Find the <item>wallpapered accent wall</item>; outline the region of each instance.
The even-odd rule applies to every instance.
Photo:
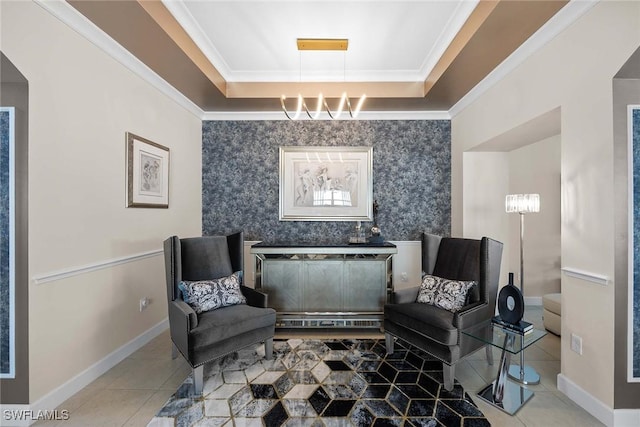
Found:
[[[374,198],[379,204],[378,223],[386,240],[418,240],[421,231],[450,235],[451,180],[450,121],[446,120],[424,121],[203,121],[202,167],[203,201],[203,236],[243,229],[247,240],[337,243],[346,243],[356,222],[279,221],[279,146],[373,146],[373,170]],[[368,232],[373,222],[367,222],[362,224]]]

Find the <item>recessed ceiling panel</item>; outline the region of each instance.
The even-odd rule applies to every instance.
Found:
[[[228,82],[256,81],[333,81],[343,79],[349,81],[412,81],[423,80],[474,8],[476,1],[298,1],[165,1],[163,2]],[[297,51],[296,38],[345,38],[350,41],[347,52]]]

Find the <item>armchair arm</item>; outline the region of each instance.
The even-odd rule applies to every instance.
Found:
[[[268,295],[264,293],[248,287],[241,285],[241,290],[243,294],[247,300],[247,304],[255,307],[266,308],[268,303]]]
[[[478,324],[489,321],[495,315],[488,302],[477,302],[468,305],[454,315],[453,321],[453,325],[460,329],[465,329]]]
[[[190,331],[198,325],[198,318],[193,308],[181,300],[169,301],[169,320],[171,336],[173,342],[183,355],[188,358],[189,352],[188,336]]]
[[[171,310],[169,310],[174,312],[176,317],[182,317],[186,323],[186,330],[189,331],[198,326],[198,318],[196,313],[192,307],[182,300],[175,300],[170,303]],[[172,321],[172,314],[170,311],[170,321]]]
[[[401,304],[415,302],[417,297],[420,286],[413,287],[399,290],[393,292],[392,297],[392,303],[397,304]]]

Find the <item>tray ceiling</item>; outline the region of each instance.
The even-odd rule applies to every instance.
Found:
[[[205,112],[280,111],[279,95],[316,97],[320,91],[328,98],[337,98],[346,89],[352,97],[367,93],[366,110],[371,111],[447,111],[567,3],[561,0],[485,1],[454,0],[432,1],[316,1],[310,0],[294,1],[236,0],[232,1],[154,0],[139,1],[67,0],[72,6]],[[347,51],[297,51],[296,38],[346,38],[350,44]]]

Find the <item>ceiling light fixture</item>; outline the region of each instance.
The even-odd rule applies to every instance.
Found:
[[[358,117],[366,98],[366,94],[361,95],[357,103],[355,109],[353,109],[347,92],[343,92],[337,108],[335,112],[330,109],[325,97],[321,92],[318,96],[316,110],[312,113],[307,106],[304,97],[298,93],[296,111],[292,115],[287,110],[285,102],[287,98],[284,94],[281,97],[281,106],[287,118],[291,120],[298,120],[302,114],[303,110],[311,120],[319,119],[322,112],[325,111],[331,119],[339,119],[345,109],[349,112],[350,117],[354,119]],[[297,46],[299,51],[317,50],[342,51],[346,51],[348,47],[348,39],[297,39]],[[343,69],[346,68],[343,63]]]

